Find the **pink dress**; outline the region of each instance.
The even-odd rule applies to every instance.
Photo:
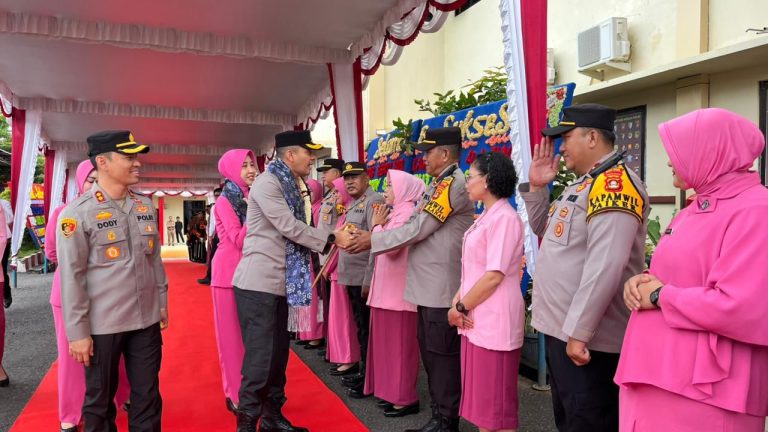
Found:
[[[6,228],[5,213],[1,208],[0,211],[0,260],[4,252],[8,240]],[[4,307],[0,306],[0,365],[2,365],[3,355],[4,355],[5,333],[6,324],[5,317]],[[2,272],[0,272],[0,291],[4,286],[4,276]]]
[[[58,267],[54,273],[50,298],[56,334],[58,361],[57,377],[58,389],[58,403],[59,421],[63,423],[80,424],[85,394],[85,371],[83,365],[74,360],[69,354],[69,342],[66,334],[61,302],[60,274]],[[51,261],[57,264],[56,242],[57,220],[65,204],[52,211],[46,226],[46,232],[51,234],[46,236],[45,251],[46,257]],[[130,397],[130,385],[128,381],[123,358],[121,358],[119,370],[119,383],[114,402],[120,408]]]
[[[358,362],[361,358],[360,347],[357,337],[357,326],[352,313],[351,304],[345,286],[338,284],[338,275],[337,270],[338,252],[333,258],[328,268],[331,282],[330,309],[328,323],[328,344],[327,351],[328,359],[333,363],[345,364]],[[338,218],[337,228],[344,226],[346,219],[343,215]]]
[[[311,319],[310,330],[305,332],[299,332],[299,339],[307,341],[322,339],[324,334],[324,323],[322,319],[322,301],[318,295],[318,291],[322,285],[319,281],[317,285],[313,288],[310,309]],[[307,182],[311,190],[312,208],[312,216],[313,226],[317,226],[320,209],[322,205],[322,184],[313,179]],[[313,283],[316,276],[313,269],[311,276]]]
[[[462,365],[462,392],[460,406],[460,416],[479,427],[493,430],[517,428],[519,423],[518,416],[517,376],[524,330],[524,302],[520,290],[523,250],[523,227],[519,216],[507,200],[499,200],[484,212],[466,232],[463,243],[461,297],[465,297],[486,272],[495,271],[504,273],[504,278],[489,297],[470,311],[469,315],[475,326],[469,330],[458,330],[462,337],[461,361]]]
[[[663,283],[659,302],[660,308],[633,312],[627,328],[615,380],[620,386],[620,422],[622,431],[654,431],[661,421],[667,431],[763,431],[764,418],[768,413],[768,306],[765,295],[768,284],[768,191],[761,185],[758,175],[747,171],[764,147],[764,137],[752,122],[721,109],[699,110],[663,124],[659,128],[663,143],[678,176],[697,191],[696,200],[673,219],[655,250],[649,272]],[[651,419],[649,409],[660,408]]]

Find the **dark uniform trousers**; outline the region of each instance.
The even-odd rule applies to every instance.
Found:
[[[208,261],[207,272],[205,278],[210,281],[211,280],[212,264],[213,259],[218,247],[219,243],[219,239],[217,234],[215,234],[211,242],[211,246],[210,255]]]
[[[444,417],[454,419],[459,418],[459,405],[461,394],[460,338],[456,328],[448,325],[447,314],[450,308],[435,308],[418,306],[418,325],[417,334],[422,362],[427,373],[432,409]]]
[[[323,322],[325,323],[323,326],[323,336],[325,339],[327,345],[328,337],[328,325],[330,313],[330,306],[331,284],[331,280],[322,279],[319,284],[317,289],[320,291],[323,302]]]
[[[566,354],[566,343],[554,337],[546,336],[546,354],[549,372],[555,420],[558,432],[618,432],[618,404],[619,388],[613,381],[620,354],[590,350],[591,361],[585,366],[576,366]]]
[[[127,376],[131,387],[130,398],[131,403],[128,413],[130,432],[161,432],[162,401],[159,390],[159,374],[162,355],[162,340],[159,323],[144,329],[112,334],[92,335],[94,355],[90,359],[90,367],[85,368],[86,390],[84,402],[82,409],[86,432],[114,432],[118,430],[115,423],[116,409],[113,402],[117,389],[120,357],[124,357]]]
[[[360,347],[361,360],[364,366],[367,357],[368,343],[370,320],[370,309],[366,303],[366,299],[362,295],[362,286],[347,286],[346,288],[351,303],[351,307],[357,326],[357,337]]]
[[[241,373],[242,379],[239,394],[239,410],[252,417],[278,417],[285,400],[286,371],[289,355],[288,306],[286,297],[257,291],[244,290],[234,287],[235,298],[245,351]]]

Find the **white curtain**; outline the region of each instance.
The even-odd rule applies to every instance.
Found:
[[[65,202],[71,202],[77,195],[78,190],[76,183],[76,172],[77,164],[69,164],[67,168],[68,170],[68,174],[66,177],[66,191]]]
[[[55,156],[52,178],[52,182],[49,215],[45,215],[49,217],[52,212],[63,203],[63,193],[66,180],[67,158],[67,152],[63,150],[57,150]]]
[[[500,8],[504,47],[504,63],[507,74],[508,117],[510,125],[510,141],[512,148],[511,156],[521,183],[528,182],[528,170],[531,162],[530,137],[529,128],[526,83],[523,46],[521,4],[521,0],[500,0]],[[518,191],[515,198],[518,212],[524,223],[525,229],[525,252],[529,275],[533,275],[535,270],[535,260],[538,249],[538,239],[532,231],[530,226],[525,204]]]
[[[357,112],[354,81],[355,77],[354,64],[333,64],[332,69],[334,84],[334,100],[336,112],[337,126],[340,140],[341,158],[347,161],[361,161],[363,156],[359,154],[358,147]]]
[[[26,218],[30,209],[30,194],[32,187],[37,158],[39,151],[38,145],[40,140],[41,124],[42,116],[40,111],[26,111],[25,132],[25,137],[23,145],[22,159],[21,166],[14,218],[14,224],[12,232],[11,255],[15,257],[20,247],[24,231],[26,228]]]

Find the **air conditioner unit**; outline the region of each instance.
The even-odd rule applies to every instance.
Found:
[[[630,51],[630,43],[628,37],[628,28],[627,19],[622,17],[612,17],[578,34],[578,72],[600,80],[604,80],[604,70],[609,69],[616,69],[631,73],[631,65],[629,61]]]
[[[554,51],[552,48],[548,48],[547,51],[546,63],[547,77],[547,84],[552,86],[555,82],[556,76],[556,72],[554,64]]]

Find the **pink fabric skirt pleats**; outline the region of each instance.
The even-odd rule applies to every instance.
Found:
[[[332,281],[330,300],[330,307],[328,325],[328,343],[327,352],[330,363],[353,363],[360,360],[360,347],[357,338],[357,326],[351,309],[351,305],[347,291],[345,286],[338,284],[337,281]]]
[[[217,287],[212,286],[213,309],[214,315],[214,325],[217,344],[224,395],[237,405],[239,401],[239,391],[242,377],[241,372],[244,355],[244,347],[233,288]]]

